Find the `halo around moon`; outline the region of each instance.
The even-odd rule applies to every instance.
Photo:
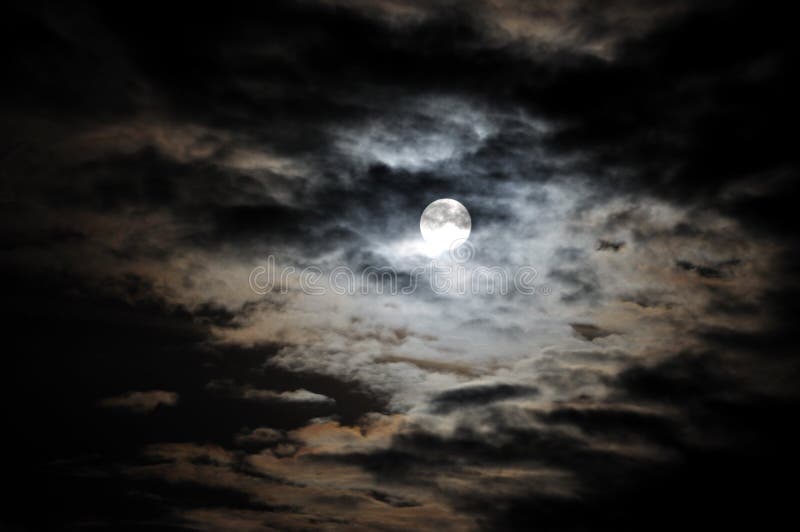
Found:
[[[425,208],[420,219],[420,231],[423,238],[432,251],[437,253],[456,248],[465,242],[471,231],[471,218],[468,211],[464,205],[453,199],[446,198],[434,201]]]

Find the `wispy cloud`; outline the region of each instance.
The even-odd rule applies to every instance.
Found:
[[[102,399],[98,404],[105,408],[114,408],[125,409],[139,413],[150,413],[160,406],[175,406],[178,402],[179,397],[177,393],[160,390],[150,390],[146,391],[133,391],[117,396]]]

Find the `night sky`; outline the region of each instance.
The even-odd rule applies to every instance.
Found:
[[[11,2],[0,15],[0,127],[2,323],[3,530],[338,531],[535,531],[787,529],[797,520],[799,384],[800,245],[797,21],[779,3],[675,0],[312,0],[204,3],[156,2]],[[432,252],[420,235],[420,216],[431,201],[454,198],[468,210],[472,233],[460,247]],[[435,287],[431,265],[464,269],[469,290]],[[527,271],[530,290],[490,277]],[[354,284],[343,291],[337,282],[351,274]]]

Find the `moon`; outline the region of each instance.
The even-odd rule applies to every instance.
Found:
[[[426,243],[434,253],[440,253],[447,250],[456,248],[465,242],[471,233],[471,217],[465,206],[456,200],[446,198],[434,201],[425,208],[420,219],[420,231]]]

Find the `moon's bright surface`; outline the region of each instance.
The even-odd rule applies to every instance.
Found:
[[[454,249],[464,243],[471,233],[471,218],[468,211],[464,205],[453,199],[446,198],[437,200],[429,204],[423,212],[420,221],[420,229],[422,236],[426,243],[434,253],[439,253],[450,249]]]

